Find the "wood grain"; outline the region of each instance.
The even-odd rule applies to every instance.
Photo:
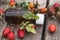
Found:
[[[24,38],[25,39],[21,39],[23,40],[41,40],[42,32],[43,26],[36,26],[36,30],[37,34],[33,35],[35,34],[27,33]],[[2,21],[0,21],[0,40],[1,40],[1,36],[2,38],[2,33],[7,24],[5,21],[4,17]],[[17,37],[17,35],[18,27],[17,29],[16,27],[14,31],[15,33],[15,40],[20,40],[22,40]],[[7,5],[3,6],[0,6],[0,8],[5,8],[6,6]],[[2,40],[6,40],[8,39],[4,38]],[[14,28],[10,26],[11,30],[12,29]]]
[[[60,34],[59,36],[60,32],[60,20],[59,22],[57,18],[54,22],[54,20],[47,21],[47,25],[45,33],[45,40],[60,40]],[[50,24],[55,24],[56,26],[56,32],[54,33],[50,33],[48,29],[48,28]]]

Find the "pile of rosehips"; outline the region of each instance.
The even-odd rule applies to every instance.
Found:
[[[49,8],[51,12],[55,17],[56,15],[59,10],[60,4],[57,2],[53,4],[52,7]]]
[[[10,30],[12,29],[8,27],[4,29],[2,33],[2,37],[5,37],[9,39],[7,40],[14,40],[15,36],[14,32]],[[18,29],[17,36],[20,38],[24,38],[25,35],[25,31],[23,30]]]
[[[3,32],[2,32],[2,37],[5,37],[8,38],[8,40],[14,40],[15,37],[15,35],[13,31],[12,32],[10,27],[7,27],[3,30]],[[29,30],[29,32],[31,32],[31,33],[35,33],[34,29],[35,29],[35,26],[31,26],[32,24],[31,25],[29,24],[28,26],[30,25],[31,27],[30,28],[32,28],[33,30],[29,30],[29,29],[25,30],[24,29],[18,29],[18,31],[17,31],[17,36],[18,36],[18,38],[20,38],[23,39],[25,35],[25,33],[27,31],[28,32],[28,30]]]
[[[7,37],[8,39],[9,40],[14,40],[15,35],[14,32],[11,31],[11,28],[8,27],[4,29],[2,33],[2,37]]]

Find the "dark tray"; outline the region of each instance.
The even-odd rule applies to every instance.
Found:
[[[5,13],[6,13],[5,16],[5,21],[8,23],[14,24],[18,24],[24,21],[30,21],[31,23],[35,23],[35,20],[30,19],[32,20],[27,20],[22,17],[24,13],[25,13],[29,10],[20,9],[14,8],[11,8],[7,9]]]

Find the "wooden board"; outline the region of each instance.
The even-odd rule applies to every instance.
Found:
[[[59,24],[60,20],[59,22],[57,18],[54,22],[54,20],[47,21],[47,25],[45,33],[45,40],[60,40],[60,22]],[[50,24],[52,23],[56,25],[56,29],[57,29],[55,33],[50,33],[48,29],[49,25]]]
[[[26,34],[24,39],[22,40],[41,40],[42,30],[43,26],[35,26],[37,27],[36,30],[37,34],[33,35],[35,34],[28,33]],[[1,25],[0,28],[0,40],[1,40],[2,34],[2,32],[6,26],[6,23],[3,24],[4,23],[0,22],[0,26]],[[15,40],[20,40],[17,36],[18,27],[17,29],[16,27],[14,31],[15,33]],[[14,29],[13,28],[13,27],[10,26],[10,28]],[[3,40],[5,40],[6,39],[7,40],[6,38],[4,39],[3,37]],[[2,24],[1,24],[1,23],[2,23]]]
[[[42,32],[43,26],[36,26],[36,30],[37,34],[33,35],[35,34],[28,33],[26,34],[23,40],[41,40]],[[1,36],[2,38],[2,32],[6,26],[8,24],[4,21],[6,20],[4,18],[3,21],[0,21],[0,26],[1,24],[0,29],[0,40],[1,40]],[[18,28],[17,28],[14,30],[15,34],[15,40],[20,40],[17,36],[17,34]],[[4,38],[2,40],[6,40],[8,39]],[[9,27],[12,28],[13,30],[13,27]],[[1,7],[0,8],[2,8],[2,5]],[[5,6],[3,6],[4,7],[5,9]]]

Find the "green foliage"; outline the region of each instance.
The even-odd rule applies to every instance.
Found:
[[[26,30],[29,32],[36,34],[36,32],[34,28],[31,27],[35,25],[31,24],[28,24],[26,27]]]
[[[31,12],[28,12],[26,13],[22,16],[26,19],[35,19],[35,20],[39,19],[39,16],[38,16]]]
[[[28,33],[29,32],[36,34],[35,28],[31,27],[35,25],[28,22],[24,22],[26,23],[22,23],[20,26],[20,29],[23,29],[21,30],[26,29]],[[27,24],[28,24],[28,25],[27,26]]]
[[[22,2],[21,5],[22,8],[24,9],[28,9],[29,2]]]

